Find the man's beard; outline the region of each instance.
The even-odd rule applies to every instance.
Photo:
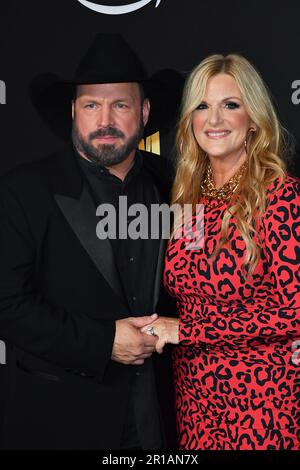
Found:
[[[141,116],[140,124],[136,133],[131,137],[121,146],[117,147],[113,144],[103,144],[96,146],[93,145],[92,140],[101,136],[114,136],[124,138],[123,132],[113,127],[109,127],[90,133],[85,140],[78,130],[74,120],[72,130],[72,137],[73,143],[77,151],[85,156],[89,160],[97,166],[106,167],[112,166],[121,163],[129,156],[132,151],[136,150],[143,135],[144,129],[143,121]]]

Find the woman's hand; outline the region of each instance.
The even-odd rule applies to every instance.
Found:
[[[154,335],[158,336],[158,340],[156,344],[156,351],[160,354],[162,353],[164,348],[165,344],[169,343],[174,344],[179,344],[179,320],[175,318],[169,317],[160,317],[150,324],[142,328],[141,331],[150,335]]]

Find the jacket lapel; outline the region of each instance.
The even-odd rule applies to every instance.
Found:
[[[56,202],[64,216],[80,241],[83,247],[101,274],[106,280],[113,290],[120,298],[126,306],[128,305],[115,261],[111,244],[109,240],[99,240],[96,235],[96,227],[97,223],[96,212],[96,207],[88,188],[82,177],[75,159],[72,146],[68,145],[62,152],[52,156],[45,167],[45,172],[44,177],[49,183]],[[165,186],[157,178],[165,174],[172,174],[169,168],[163,169],[158,165],[159,161],[155,158],[143,158],[146,168],[150,171],[156,182],[154,186],[157,202],[165,202],[166,196],[162,197],[157,185],[162,189]],[[166,240],[161,240],[160,242],[154,286],[153,305],[154,312],[156,310],[162,283],[162,276],[164,264],[164,256],[166,245]],[[169,183],[163,191],[168,196],[169,188]]]
[[[117,295],[126,303],[123,294],[123,290],[118,271],[115,262],[114,255],[111,244],[108,239],[104,240],[97,239],[96,230],[97,221],[96,214],[96,208],[94,202],[86,184],[83,182],[80,199],[60,194],[54,194],[55,200],[64,216],[81,243],[83,247],[99,271]]]
[[[163,237],[163,230],[162,228],[158,253],[157,264],[154,281],[153,302],[153,312],[156,311],[162,285],[162,278],[164,266],[164,260],[166,245],[167,241]],[[156,184],[154,184],[154,190],[156,197],[156,203],[160,204],[163,202],[159,191]]]

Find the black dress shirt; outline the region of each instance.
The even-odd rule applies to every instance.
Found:
[[[113,175],[105,168],[98,167],[81,157],[76,153],[79,164],[89,185],[97,206],[102,203],[110,204],[116,209],[117,239],[110,239],[115,257],[115,261],[119,272],[125,296],[132,316],[140,316],[153,314],[153,292],[160,239],[132,239],[128,237],[124,239],[118,238],[119,226],[119,196],[126,196],[128,209],[132,204],[143,204],[148,210],[148,228],[150,234],[150,223],[151,205],[160,203],[158,193],[151,175],[144,166],[142,157],[138,151],[133,165],[123,181]],[[152,449],[162,447],[161,430],[155,383],[151,359],[145,361],[144,366],[127,366],[135,369],[129,400],[127,421],[124,429],[123,448],[138,447]],[[136,217],[128,217],[127,224],[129,225]]]

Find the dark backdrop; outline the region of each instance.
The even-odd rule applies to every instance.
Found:
[[[121,32],[147,64],[149,73],[169,67],[185,72],[189,70],[208,54],[236,52],[243,54],[257,66],[266,81],[279,108],[281,119],[299,141],[300,137],[299,115],[300,106],[292,103],[292,92],[297,99],[297,91],[292,89],[292,83],[300,77],[300,30],[299,26],[300,4],[294,1],[250,0],[243,2],[239,0],[164,0],[155,8],[156,0],[152,0],[148,5],[133,13],[112,16],[100,14],[90,10],[75,0],[10,0],[7,4],[0,2],[0,79],[6,82],[7,105],[0,105],[1,141],[0,173],[23,161],[39,158],[44,154],[57,148],[60,143],[40,120],[29,99],[28,86],[30,79],[39,72],[55,72],[68,77],[72,75],[79,56],[85,51],[96,32]],[[132,4],[135,0],[95,0],[95,3],[110,5]],[[169,151],[170,139],[162,135],[162,151]]]
[[[270,88],[283,122],[296,138],[296,143],[300,142],[299,116],[300,112],[300,93],[296,91],[300,84],[300,30],[299,26],[300,4],[294,0],[277,1],[271,0],[249,0],[244,2],[237,0],[164,0],[155,8],[156,0],[152,0],[144,7],[134,13],[110,16],[91,11],[76,0],[8,0],[0,4],[0,80],[6,84],[6,103],[0,105],[1,144],[0,151],[0,174],[22,162],[39,158],[58,148],[62,144],[48,129],[30,103],[28,92],[28,85],[33,76],[41,72],[54,72],[70,78],[78,60],[97,32],[121,32],[147,64],[149,74],[163,68],[173,68],[186,73],[209,54],[237,52],[244,55],[256,65]],[[172,148],[173,132],[161,133],[161,152],[168,153]],[[95,0],[95,3],[110,5],[132,4],[135,0]],[[0,365],[0,402],[4,391],[1,380],[7,371],[5,365]],[[296,158],[295,173],[300,174],[299,164]]]

